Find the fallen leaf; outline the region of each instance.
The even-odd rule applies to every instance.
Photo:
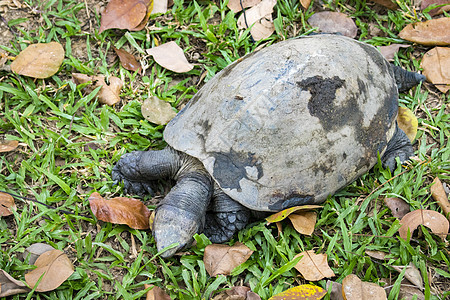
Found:
[[[426,52],[421,62],[421,66],[423,69],[423,75],[425,75],[428,81],[434,84],[441,92],[446,93],[450,88],[450,48],[442,47],[436,47]]]
[[[450,1],[448,0],[422,0],[420,9],[423,11],[424,10],[430,6],[433,5],[444,5],[446,6],[435,8],[429,11],[430,16],[432,16],[443,13],[445,11],[450,11],[450,5],[445,5],[446,4],[450,4]]]
[[[231,246],[219,244],[212,244],[205,247],[203,260],[205,265],[206,270],[210,276],[214,277],[220,274],[226,275],[230,275],[233,269],[238,266],[247,261],[253,252],[248,247],[241,243],[236,243],[235,245]]]
[[[420,225],[423,225],[431,229],[433,233],[440,236],[444,241],[449,229],[449,222],[443,215],[436,211],[419,209],[414,211],[410,212],[403,217],[400,222],[402,225],[399,230],[400,237],[405,240],[407,237],[408,229],[411,233],[411,237],[416,228]]]
[[[327,280],[326,286],[326,290],[329,291],[330,284],[331,286],[330,299],[333,300],[344,300],[342,290],[342,284],[337,282],[332,282],[334,281]]]
[[[398,299],[407,300],[414,300],[412,299],[421,300],[425,300],[425,297],[423,293],[418,289],[414,287],[405,285],[400,285],[400,291],[399,289]],[[413,297],[416,296],[416,298]]]
[[[188,72],[193,69],[193,65],[188,62],[186,58],[182,49],[173,41],[172,41],[156,47],[146,50],[149,55],[153,56],[154,60],[161,66],[174,72],[181,73]]]
[[[406,48],[410,47],[410,45],[398,44],[390,44],[392,45],[384,46],[380,46],[379,48],[381,53],[385,59],[389,61],[393,61],[396,53],[398,52],[400,48]]]
[[[300,2],[303,8],[307,9],[310,5],[311,1],[312,0],[300,0]]]
[[[18,147],[19,142],[16,140],[0,140],[0,153],[13,151],[14,150]]]
[[[134,229],[149,229],[149,219],[151,212],[141,201],[136,199],[123,197],[117,197],[107,200],[101,197],[99,193],[95,192],[90,195],[89,200],[90,206],[93,213],[99,220],[116,224],[125,224]]]
[[[357,28],[355,22],[349,17],[345,13],[327,11],[323,11],[314,14],[308,19],[308,23],[313,27],[317,27],[320,32],[325,33],[339,33],[343,35],[351,38],[355,38],[357,34]]]
[[[369,250],[365,250],[365,253],[369,256],[373,258],[375,258],[381,260],[385,260],[387,255],[387,253],[381,251]]]
[[[403,28],[399,34],[399,37],[406,40],[420,44],[432,46],[433,45],[450,45],[450,18],[445,17],[447,18],[433,19],[426,21],[409,24],[404,28]]]
[[[401,273],[404,268],[406,268],[406,270],[404,274],[404,277],[421,290],[424,290],[423,281],[420,271],[411,263],[407,266],[392,266],[395,270]]]
[[[141,111],[144,118],[151,122],[155,124],[162,125],[166,124],[178,114],[173,110],[171,104],[167,102],[160,99],[155,96],[152,96],[145,100],[141,107]]]
[[[118,77],[112,76],[109,79],[110,85],[106,84],[105,80],[105,76],[101,75],[95,76],[90,76],[85,74],[77,73],[73,73],[72,75],[74,79],[77,84],[81,84],[85,83],[92,82],[92,83],[84,88],[89,92],[100,86],[102,87],[99,91],[97,95],[99,102],[105,104],[109,105],[113,105],[119,102],[120,100],[119,94],[122,87],[123,83]]]
[[[390,0],[370,0],[373,2],[377,3],[390,9],[395,9],[399,6],[394,2],[396,1]]]
[[[32,265],[35,263],[39,256],[48,251],[55,250],[55,248],[47,244],[43,243],[35,243],[26,248],[23,254],[22,253],[23,260],[27,262],[28,264]]]
[[[316,223],[317,215],[317,213],[313,211],[300,211],[293,214],[290,214],[288,217],[291,221],[296,231],[302,234],[311,236],[314,231],[314,228]]]
[[[271,14],[269,14],[254,23],[250,30],[250,32],[254,40],[257,41],[270,37],[275,30]]]
[[[0,191],[0,217],[4,216],[8,216],[13,214],[13,211],[10,209],[16,210],[16,206],[14,200],[14,198],[10,195],[6,193],[1,193]]]
[[[400,219],[408,213],[410,212],[410,205],[406,202],[403,200],[399,198],[385,198],[384,201],[385,203],[391,211],[393,216],[396,218]]]
[[[418,125],[418,121],[414,114],[410,109],[403,107],[399,107],[398,110],[397,122],[400,129],[402,129],[406,134],[410,141],[413,142],[415,139],[417,132]]]
[[[274,214],[266,218],[266,222],[272,223],[279,222],[283,220],[291,214],[295,212],[310,210],[318,208],[320,208],[323,206],[315,205],[305,205],[301,206],[297,206],[286,209]]]
[[[335,275],[329,266],[328,263],[326,254],[315,254],[313,250],[308,250],[294,256],[294,258],[301,256],[304,256],[300,260],[295,267],[307,281],[317,281],[322,279],[326,277],[334,277]]]
[[[366,282],[361,281],[356,275],[350,274],[343,279],[342,284],[342,292],[345,300],[382,300],[387,299],[386,294],[383,288],[374,283]]]
[[[213,297],[212,300],[261,300],[261,297],[257,294],[251,291],[249,287],[245,286],[233,286],[232,288],[221,292]]]
[[[445,216],[449,219],[450,219],[450,203],[445,191],[442,183],[438,177],[437,177],[433,180],[433,184],[431,187],[431,194],[434,200],[436,201],[443,211]]]
[[[105,9],[102,14],[101,21],[101,25],[99,30],[99,34],[105,30],[113,28],[121,29],[136,30],[146,18],[148,11],[152,9],[153,1],[149,0],[129,0],[125,1],[121,0],[111,0],[107,5]]]
[[[38,267],[25,275],[25,280],[28,285],[34,288],[36,284],[42,276],[42,278],[36,289],[39,292],[44,292],[53,290],[60,286],[74,271],[74,267],[66,254],[59,250],[52,250],[43,253],[43,254],[39,256],[34,265]]]
[[[242,10],[241,4],[241,0],[229,0],[227,7],[235,13],[236,13]],[[252,7],[260,3],[263,0],[242,0],[242,5],[244,8]]]
[[[275,295],[268,299],[271,300],[303,300],[301,299],[308,300],[318,300],[323,298],[327,293],[323,288],[310,284],[306,284],[302,285],[296,286],[285,291]]]
[[[141,70],[141,66],[133,55],[122,49],[118,49],[114,47],[113,48],[114,50],[118,56],[121,64],[127,70],[135,72]]]
[[[28,288],[25,284],[20,281],[15,279],[10,275],[6,272],[4,270],[0,269],[0,298],[10,296],[21,293],[27,293],[32,290]]]
[[[171,300],[170,296],[162,289],[160,287],[152,285],[144,284],[144,288],[146,289],[150,287],[154,287],[146,293],[146,300]]]
[[[151,14],[163,14],[167,12],[168,6],[168,0],[153,0],[153,9],[151,10]]]
[[[39,43],[30,45],[22,51],[19,54],[11,64],[11,70],[16,73],[22,75],[40,79],[47,78],[57,73],[64,59],[65,52],[61,44],[57,42],[52,42],[48,43]]]
[[[243,14],[239,17],[237,22],[238,28],[246,28],[251,26],[256,22],[262,18],[270,14],[272,14],[273,10],[273,8],[277,2],[277,0],[262,0],[260,3],[245,11],[245,15]]]

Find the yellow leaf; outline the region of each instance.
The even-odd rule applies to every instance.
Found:
[[[326,295],[326,291],[321,287],[309,284],[303,284],[305,285],[296,286],[276,295],[272,296],[269,300],[292,300],[296,299],[301,300],[301,299],[316,300],[322,299]]]
[[[404,131],[411,142],[414,141],[417,133],[418,124],[418,120],[410,109],[403,107],[399,107],[397,119],[398,124],[400,128]]]
[[[289,208],[274,214],[266,218],[266,221],[270,223],[279,222],[286,218],[287,217],[292,213],[298,211],[315,209],[316,208],[320,208],[323,206],[315,205],[305,205],[303,206],[297,206]]]

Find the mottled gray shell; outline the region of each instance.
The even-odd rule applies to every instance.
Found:
[[[276,211],[295,205],[322,202],[330,195],[370,169],[377,162],[377,153],[383,153],[395,130],[395,122],[398,106],[398,92],[389,64],[375,47],[344,37],[333,35],[318,35],[281,42],[253,53],[231,64],[209,81],[204,86],[166,128],[163,136],[169,145],[202,161],[205,167],[222,189],[235,200],[252,209],[262,211]]]

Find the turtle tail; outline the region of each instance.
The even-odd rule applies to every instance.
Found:
[[[423,75],[415,72],[411,72],[404,69],[395,65],[391,64],[395,79],[398,89],[399,92],[403,92],[408,90],[413,87],[426,80],[426,77]]]

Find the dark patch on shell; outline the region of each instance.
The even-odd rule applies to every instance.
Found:
[[[272,194],[272,198],[277,202],[267,207],[272,211],[278,211],[286,209],[291,207],[309,204],[314,203],[315,199],[314,195],[304,195],[294,191],[289,192],[285,194],[281,191],[277,191]]]
[[[245,153],[237,152],[231,149],[229,153],[213,152],[208,153],[213,156],[215,160],[212,177],[220,179],[220,184],[221,188],[242,191],[239,183],[241,179],[245,178],[253,182],[256,179],[248,177],[246,167],[256,167],[258,172],[258,180],[263,176],[263,171],[262,164],[255,155],[254,153],[249,152]]]

